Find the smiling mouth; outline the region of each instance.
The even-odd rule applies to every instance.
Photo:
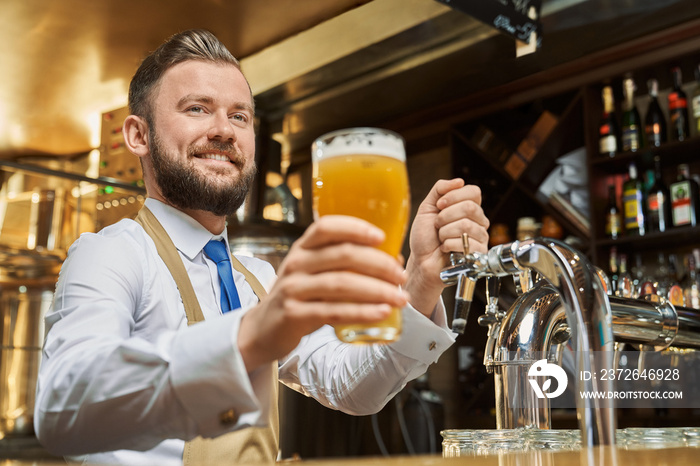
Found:
[[[206,153],[204,154],[197,154],[196,157],[198,158],[205,159],[209,159],[224,162],[229,162],[234,163],[227,155],[215,153]]]
[[[193,145],[188,148],[188,155],[195,158],[207,160],[213,160],[219,162],[227,162],[237,166],[245,166],[245,160],[243,156],[232,143],[223,143],[219,141],[209,141],[208,143],[197,145]]]

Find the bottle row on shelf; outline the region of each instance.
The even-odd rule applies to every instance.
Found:
[[[515,239],[522,241],[540,236],[557,239],[561,239],[565,236],[563,228],[557,220],[550,215],[544,215],[539,223],[535,217],[518,217],[515,238],[512,237],[508,225],[504,223],[495,223],[490,226],[489,247],[492,247],[501,244],[509,243]]]
[[[662,298],[668,300],[671,304],[700,310],[700,249],[696,248],[689,254],[684,257],[684,264],[679,264],[677,255],[659,252],[657,256],[657,263],[652,265],[643,263],[641,254],[636,254],[634,264],[630,264],[627,254],[619,253],[614,245],[610,249],[608,269],[607,273],[610,283],[608,294],[630,298],[658,300]],[[685,270],[681,274],[681,265]]]
[[[674,228],[697,226],[700,215],[700,191],[697,180],[691,175],[689,164],[678,164],[677,169],[677,178],[668,185],[663,179],[660,156],[655,156],[653,170],[649,169],[641,177],[635,162],[629,163],[627,179],[623,183],[619,194],[615,183],[608,184],[608,199],[605,216],[605,233],[608,238],[617,239],[623,235],[642,236],[650,232],[664,232]]]
[[[649,98],[649,103],[643,121],[635,103],[636,84],[630,74],[624,78],[622,88],[624,99],[620,124],[616,115],[613,88],[607,84],[602,91],[603,110],[599,128],[599,150],[602,157],[615,157],[619,152],[637,151],[647,147],[657,147],[669,141],[682,141],[691,137],[691,123],[694,131],[700,135],[700,64],[695,70],[696,84],[689,103],[683,84],[681,69],[677,67],[672,68],[673,87],[668,96],[668,119],[659,102],[659,85],[656,79],[649,79],[647,83]]]

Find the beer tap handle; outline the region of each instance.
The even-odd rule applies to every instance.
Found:
[[[531,289],[534,283],[532,270],[526,269],[527,270],[522,270],[513,276],[514,283],[516,288],[516,292],[519,297]]]
[[[456,333],[463,334],[465,330],[468,316],[473,298],[474,291],[476,283],[476,279],[470,277],[465,274],[461,274],[458,279],[455,300],[455,304],[452,323],[452,331]],[[462,238],[463,248],[465,257],[469,255],[469,241],[467,233],[463,233]]]
[[[486,311],[489,313],[498,314],[498,301],[500,289],[500,277],[494,276],[487,276],[486,279],[486,296],[487,300]]]
[[[500,278],[496,276],[488,276],[486,279],[486,300],[487,302],[484,315],[480,316],[478,320],[479,325],[483,326],[488,328],[487,335],[487,340],[484,353],[483,363],[488,374],[493,373],[494,354],[496,343],[500,329],[501,321],[503,314],[498,311],[498,299],[500,288]]]

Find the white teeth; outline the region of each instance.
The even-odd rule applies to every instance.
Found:
[[[229,161],[229,159],[227,156],[219,154],[204,154],[200,157],[206,159],[211,159],[219,161]]]

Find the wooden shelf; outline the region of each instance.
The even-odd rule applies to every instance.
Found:
[[[679,141],[666,143],[658,147],[648,147],[638,151],[618,153],[614,158],[604,158],[600,156],[590,161],[591,165],[602,172],[612,174],[626,172],[629,163],[634,162],[641,163],[647,166],[653,166],[653,160],[654,156],[659,155],[664,166],[675,165],[694,162],[700,160],[700,136],[696,136],[684,141]]]
[[[700,226],[695,227],[684,227],[674,228],[664,232],[656,232],[648,233],[643,236],[623,236],[617,239],[602,239],[597,241],[597,246],[601,248],[609,248],[613,246],[632,248],[638,250],[652,250],[667,249],[672,245],[700,243]]]

